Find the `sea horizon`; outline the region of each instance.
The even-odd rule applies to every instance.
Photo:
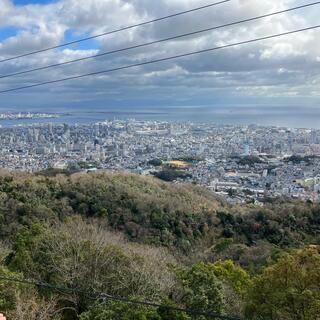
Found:
[[[142,107],[120,107],[105,106],[101,107],[82,107],[64,108],[50,107],[52,108],[37,107],[24,109],[23,112],[32,112],[55,113],[60,114],[58,118],[0,120],[0,125],[4,127],[27,124],[42,123],[65,123],[70,125],[77,124],[89,124],[103,121],[116,119],[123,120],[128,119],[176,122],[210,123],[220,125],[251,125],[270,126],[294,128],[301,128],[320,129],[320,108],[316,106],[301,107],[299,106],[290,107],[280,106],[257,107],[249,106],[224,107],[210,106],[182,106],[152,107],[148,106]],[[0,113],[9,112],[21,112],[21,108],[12,107],[7,109],[2,107]]]

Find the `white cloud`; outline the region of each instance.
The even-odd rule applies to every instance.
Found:
[[[8,0],[0,0],[0,9],[1,7],[0,14],[0,27],[5,26],[6,26],[8,19],[13,8],[10,1]]]
[[[68,101],[72,96],[82,97],[85,88],[90,88],[85,95],[91,94],[95,100],[94,92],[106,92],[106,99],[118,98],[122,91],[135,96],[134,91],[143,90],[151,98],[168,94],[171,89],[176,100],[185,93],[196,98],[202,96],[205,89],[210,99],[210,92],[220,90],[223,95],[227,91],[230,96],[240,94],[274,96],[308,95],[313,96],[316,91],[312,82],[319,68],[320,46],[320,31],[311,31],[303,33],[227,49],[179,60],[127,70],[95,78],[85,78],[80,81],[69,82],[31,91],[35,95],[50,94],[51,90],[58,92]],[[65,31],[70,31],[79,37],[100,33],[209,3],[208,1],[188,0],[63,0],[47,5],[14,6],[9,0],[0,0],[0,27],[16,27],[17,35],[0,41],[0,59],[63,43]],[[309,3],[305,1],[280,0],[234,0],[229,3],[183,16],[104,37],[99,38],[91,45],[78,47],[74,46],[57,51],[51,51],[6,63],[0,65],[0,73],[5,74],[33,67],[75,59],[98,53],[171,36],[271,12],[291,6]],[[0,81],[0,89],[17,86],[31,82],[44,81],[133,63],[245,40],[312,25],[319,23],[313,7],[282,15],[174,41],[90,60],[47,71]],[[22,91],[15,99],[25,95]],[[6,103],[5,96],[2,103]]]

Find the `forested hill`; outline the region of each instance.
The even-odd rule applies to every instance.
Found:
[[[1,236],[5,237],[13,234],[20,224],[28,224],[34,221],[43,221],[62,220],[71,215],[79,214],[85,217],[92,217],[99,218],[106,223],[113,229],[123,231],[129,238],[154,244],[188,246],[189,242],[193,242],[204,234],[206,224],[219,208],[223,207],[223,203],[214,195],[203,189],[190,185],[181,186],[162,182],[157,179],[128,174],[117,173],[87,174],[76,174],[69,176],[46,177],[3,173],[0,177],[1,221]]]
[[[218,197],[205,189],[192,185],[181,185],[166,183],[154,178],[122,173],[101,173],[62,175],[51,177],[18,173],[1,172],[0,177],[0,238],[12,237],[22,225],[29,225],[35,222],[50,223],[65,220],[68,216],[79,215],[88,218],[96,218],[111,229],[123,232],[129,239],[145,243],[177,248],[188,252],[198,244],[220,253],[226,250],[233,255],[242,245],[242,251],[246,251],[258,245],[265,247],[278,246],[284,248],[319,243],[320,205],[281,202],[267,205],[263,208],[250,205],[231,207],[227,205]]]
[[[320,208],[319,204],[279,201],[268,204],[263,208],[250,205],[231,207],[213,193],[194,185],[182,185],[166,183],[154,178],[122,173],[63,174],[54,176],[0,172],[0,313],[4,312],[10,320],[202,320],[211,319],[167,309],[168,306],[236,316],[242,319],[263,320],[319,320],[320,309]],[[152,301],[163,307],[153,308],[91,298],[96,291],[135,300]],[[50,288],[23,283],[26,279],[50,284]],[[53,290],[52,285],[69,290]],[[8,278],[18,279],[23,282],[11,282]]]

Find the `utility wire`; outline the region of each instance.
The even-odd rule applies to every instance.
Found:
[[[262,37],[248,40],[225,45],[206,49],[191,52],[172,56],[138,63],[127,65],[105,70],[93,72],[85,74],[54,80],[18,87],[4,90],[0,91],[0,94],[31,88],[42,86],[49,84],[57,83],[71,80],[78,79],[91,76],[104,74],[136,67],[153,64],[161,62],[168,61],[176,59],[195,55],[218,50],[237,46],[266,40],[294,34],[306,31],[320,28],[320,25],[316,25],[309,27],[295,30]]]
[[[241,24],[248,22],[257,20],[285,13],[312,6],[319,5],[320,1],[315,2],[275,12],[254,17],[233,22],[221,25],[203,29],[170,37],[141,44],[119,49],[101,53],[94,55],[76,59],[60,63],[53,64],[45,66],[17,72],[5,75],[0,75],[0,79],[6,78],[38,71],[61,66],[69,64],[86,60],[100,57],[112,54],[126,51],[143,47],[172,40],[181,38],[206,32]]]
[[[212,7],[232,1],[233,0],[225,0],[217,2],[195,8],[183,11],[173,14],[158,18],[140,23],[124,27],[110,31],[80,39],[68,42],[58,45],[30,52],[12,57],[1,60],[0,59],[0,63],[28,56],[47,51],[59,48],[78,43],[86,41],[113,34],[121,32],[127,30],[139,27],[153,23],[165,20],[171,18],[206,9]]]
[[[95,292],[89,293],[88,291],[74,288],[74,289],[57,286],[47,283],[39,282],[8,277],[0,276],[0,280],[30,285],[34,286],[48,289],[54,291],[69,293],[78,293],[82,294],[88,298],[94,300],[109,300],[121,302],[129,304],[138,305],[142,305],[151,307],[156,308],[162,308],[175,311],[179,311],[184,312],[188,314],[200,316],[204,316],[217,319],[226,320],[240,320],[240,318],[238,317],[223,315],[217,313],[205,312],[200,311],[169,306],[167,306],[151,302],[145,301],[132,300],[127,298],[120,297],[100,292]]]

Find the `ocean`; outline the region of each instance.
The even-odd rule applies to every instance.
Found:
[[[62,114],[60,118],[41,119],[0,120],[0,126],[7,126],[38,123],[47,123],[88,124],[106,120],[118,119],[157,120],[159,121],[205,123],[211,123],[223,125],[227,124],[234,125],[248,125],[253,124],[265,126],[275,126],[295,128],[311,128],[320,129],[320,107],[280,106],[266,106],[260,107],[251,106],[247,107],[241,106],[230,106],[226,107],[212,106],[178,106],[156,107],[126,107],[117,108],[109,106],[107,107],[101,107],[87,106],[89,107],[51,108],[29,108],[23,112],[50,112]],[[20,112],[22,109],[14,108],[0,108],[0,112]]]

